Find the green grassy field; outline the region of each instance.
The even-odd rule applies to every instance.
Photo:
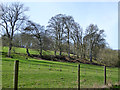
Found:
[[[5,88],[13,88],[14,68],[14,60],[18,60],[20,61],[19,66],[19,75],[18,80],[19,78],[19,83],[18,87],[21,88],[77,88],[77,69],[78,63],[71,63],[59,62],[43,60],[40,60],[32,58],[29,57],[28,59],[24,58],[26,57],[25,55],[26,53],[24,48],[14,48],[16,53],[21,53],[19,54],[15,54],[12,50],[12,54],[13,58],[10,58],[6,57],[8,48],[6,47],[2,47],[3,52],[2,57],[2,87]],[[81,62],[80,67],[80,84],[81,88],[90,88],[94,87],[94,88],[98,87],[102,87],[104,84],[104,67],[102,66],[98,66],[86,64],[82,64]],[[118,81],[118,68],[108,68],[107,66],[107,83],[109,83],[116,84]],[[38,52],[34,50],[30,50],[30,53],[33,54],[38,54]],[[52,51],[43,51],[48,55],[50,55]]]

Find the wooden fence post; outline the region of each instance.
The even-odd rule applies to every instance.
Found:
[[[17,90],[18,88],[18,76],[19,64],[19,60],[16,60],[15,62],[14,71],[15,69],[14,74],[14,90]]]
[[[78,90],[80,90],[80,63],[78,66]]]
[[[106,66],[104,66],[104,85],[106,85]]]

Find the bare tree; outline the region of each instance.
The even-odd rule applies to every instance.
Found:
[[[71,34],[70,36],[72,30],[74,26],[73,27],[74,21],[74,20],[72,16],[66,16],[66,14],[63,18],[63,21],[65,25],[65,28],[67,40],[67,45],[68,51],[67,49],[68,53],[68,57],[70,57],[70,40],[71,36],[70,38]]]
[[[2,42],[2,46],[7,46],[8,45],[8,41],[9,41],[6,34],[5,34],[0,37]]]
[[[98,29],[97,25],[91,24],[90,24],[88,28],[86,30],[86,37],[88,41],[89,49],[89,55],[91,63],[92,61],[92,55],[93,47],[95,43],[94,44],[95,40],[95,36],[98,30]]]
[[[94,52],[98,52],[99,47],[103,46],[104,44],[105,46],[105,40],[103,35],[104,31],[105,30],[99,30],[97,26],[98,25],[91,24],[90,25],[86,30],[86,36],[85,34],[84,39],[85,41],[87,46],[85,47],[88,48],[89,52],[90,61],[92,62],[93,52],[95,57],[95,54],[98,54]]]
[[[82,46],[81,48],[82,44],[82,29],[79,24],[75,22],[73,25],[74,27],[73,31],[71,33],[71,37],[74,42],[74,54],[75,52],[75,47],[76,45],[76,49],[77,53],[76,51],[77,57],[78,59],[79,55],[79,51],[81,55],[82,54],[81,51]]]
[[[87,37],[85,35],[83,38],[83,58],[86,58],[87,54],[88,47],[87,46],[88,42],[87,44]]]
[[[54,44],[52,38],[46,33],[46,29],[44,34],[43,32],[42,38],[43,36],[42,42],[43,40],[43,50],[46,50],[44,51],[49,50],[53,50],[53,48],[52,48]]]
[[[94,43],[93,54],[95,61],[97,57],[97,53],[98,54],[100,49],[102,49],[106,47],[106,42],[104,36],[105,38],[104,31],[105,30],[98,30],[100,31],[96,34],[94,42],[95,44]]]
[[[28,8],[25,8],[23,4],[19,3],[13,3],[11,4],[7,6],[8,5],[1,4],[2,13],[0,25],[2,26],[2,30],[6,30],[5,31],[9,40],[9,46],[8,55],[10,58],[12,46],[12,42],[15,31],[21,30],[20,29],[24,21],[25,19],[26,21],[26,15],[25,17],[24,12],[28,10]]]
[[[76,51],[75,53],[76,49],[76,38],[75,31],[71,32],[71,37],[74,43],[74,57],[75,55]]]
[[[40,54],[41,58],[42,57],[43,43],[43,38],[44,30],[45,32],[44,26],[42,26],[31,21],[28,21],[27,25],[24,29],[25,32],[28,33],[34,37],[38,40],[38,50]]]
[[[34,40],[32,36],[31,35],[26,33],[22,33],[21,36],[21,38],[22,46],[23,44],[26,49],[26,52],[29,57],[30,55],[29,48],[32,46],[30,45],[34,43],[31,42]]]
[[[21,42],[22,44],[21,40],[22,42],[21,37],[21,33],[17,34],[14,34],[13,41],[13,46],[16,47],[21,47]]]
[[[51,35],[51,37],[52,35],[55,41],[55,46],[54,44],[55,48],[55,54],[56,56],[56,52],[59,48],[60,54],[61,55],[62,48],[62,44],[63,40],[67,40],[67,47],[68,57],[70,57],[70,43],[71,35],[70,35],[72,30],[74,29],[74,25],[72,24],[74,24],[74,20],[72,16],[67,16],[64,14],[59,14],[55,16],[50,19],[48,23],[50,24],[47,26],[49,31]]]
[[[55,44],[54,45],[55,54],[56,56],[56,52],[59,48],[60,53],[59,54],[60,56],[62,53],[62,43],[64,38],[65,40],[65,36],[64,33],[65,35],[64,28],[65,28],[64,25],[63,19],[64,15],[63,14],[59,14],[55,16],[50,19],[48,23],[50,24],[47,26],[48,33],[49,32],[53,38]]]

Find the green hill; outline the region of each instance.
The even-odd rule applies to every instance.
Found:
[[[25,48],[18,48],[14,47],[12,51],[12,58],[8,58],[7,56],[7,52],[8,48],[6,47],[2,47],[2,87],[5,88],[13,88],[14,68],[14,60],[18,60],[20,61],[19,66],[19,75],[18,80],[19,78],[19,83],[18,87],[21,88],[77,88],[77,79],[78,63],[60,62],[43,60],[37,59],[30,57],[28,57],[26,56],[26,52]],[[104,86],[104,67],[95,65],[85,64],[80,63],[80,84],[81,88],[90,88],[94,87],[95,88],[99,88]],[[113,84],[117,84],[118,82],[118,68],[107,67],[107,83],[108,85]],[[52,51],[44,51],[44,55],[50,55],[55,53]],[[39,54],[37,51],[30,49],[30,53],[35,55]],[[28,58],[27,60],[26,57]]]

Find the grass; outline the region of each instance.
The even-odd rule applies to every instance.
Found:
[[[25,48],[13,47],[12,49],[12,53],[15,53],[13,52],[18,53],[26,54],[26,49]],[[43,50],[42,54],[45,55],[54,55],[54,51],[46,50],[47,51]],[[29,49],[30,54],[39,55],[39,52],[33,49]],[[8,47],[2,47],[2,51],[4,52],[8,52]],[[67,53],[66,52],[62,52],[62,56],[63,55],[67,56]],[[56,55],[59,55],[59,51],[58,52],[57,50]],[[69,55],[74,56],[72,54]]]
[[[14,60],[19,60],[19,75],[18,80],[19,78],[19,83],[18,87],[21,88],[77,88],[77,67],[78,63],[71,63],[59,62],[43,60],[33,59],[35,58],[30,58],[26,59],[24,54],[26,54],[24,48],[15,48],[15,51],[21,54],[16,54],[12,52],[12,54],[13,58],[10,58],[6,57],[8,48],[7,47],[3,47],[2,64],[2,87],[5,88],[13,88],[14,62]],[[102,66],[98,66],[86,64],[82,64],[81,62],[80,67],[80,84],[81,88],[89,88],[101,86],[102,87],[104,83],[104,67]],[[107,83],[111,83],[113,84],[117,83],[118,79],[118,68],[111,68],[107,67]],[[37,51],[31,49],[30,52],[31,53],[33,54],[37,54]],[[47,52],[45,53],[49,54],[52,52]]]
[[[12,50],[12,52],[19,53],[26,54],[26,49],[24,48],[13,47]],[[43,49],[43,55],[50,55],[50,54],[54,55],[54,52],[52,51],[48,51],[50,50],[44,51]],[[39,52],[35,50],[31,49],[29,49],[30,54],[40,55],[39,54]],[[2,47],[3,52],[7,52],[8,51],[8,47]]]

